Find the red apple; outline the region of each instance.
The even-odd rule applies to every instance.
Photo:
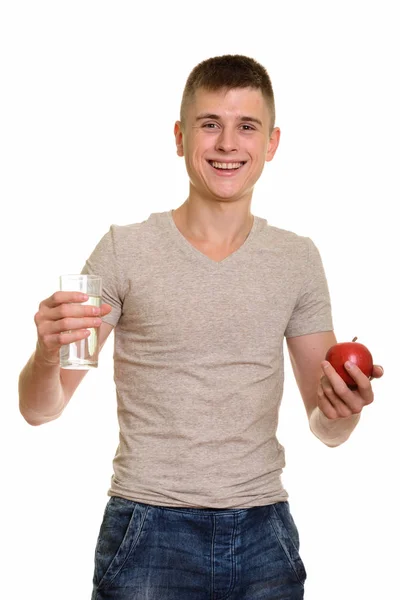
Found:
[[[372,356],[367,347],[360,343],[356,343],[357,337],[356,337],[350,342],[338,343],[331,347],[328,351],[325,358],[329,361],[336,371],[350,388],[355,389],[357,386],[355,382],[346,370],[344,366],[345,361],[349,361],[357,365],[366,376],[371,377],[373,368],[373,361]]]

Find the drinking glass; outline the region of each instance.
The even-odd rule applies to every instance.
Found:
[[[98,335],[98,328],[89,328],[90,334],[87,338],[72,343],[68,345],[63,345],[60,350],[60,366],[65,369],[86,370],[98,367],[98,356],[99,352]],[[82,274],[60,275],[60,291],[77,291],[89,295],[88,301],[80,303],[93,306],[100,307],[102,302],[102,278],[96,275]]]

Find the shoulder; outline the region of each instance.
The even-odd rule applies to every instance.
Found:
[[[265,240],[271,248],[274,248],[295,257],[296,256],[300,259],[306,259],[312,251],[316,248],[314,243],[311,238],[282,228],[267,224],[264,230],[265,232]]]
[[[123,249],[127,247],[132,249],[132,246],[136,244],[139,246],[156,235],[157,233],[159,221],[158,216],[164,213],[152,213],[149,217],[142,221],[123,225],[115,224],[111,224],[109,230],[104,236],[112,244],[115,249]]]

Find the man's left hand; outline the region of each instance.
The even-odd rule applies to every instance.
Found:
[[[364,406],[371,404],[374,399],[374,395],[371,383],[372,379],[382,377],[384,372],[382,366],[374,365],[371,378],[368,378],[355,364],[349,363],[345,363],[346,370],[354,380],[357,389],[351,390],[328,361],[324,360],[321,364],[324,374],[321,378],[318,388],[318,405],[323,414],[329,419],[346,418],[356,414],[360,414]]]

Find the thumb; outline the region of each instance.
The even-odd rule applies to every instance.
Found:
[[[382,366],[377,365],[373,365],[373,367],[371,379],[377,378],[381,378],[383,376],[384,372],[384,370]]]

